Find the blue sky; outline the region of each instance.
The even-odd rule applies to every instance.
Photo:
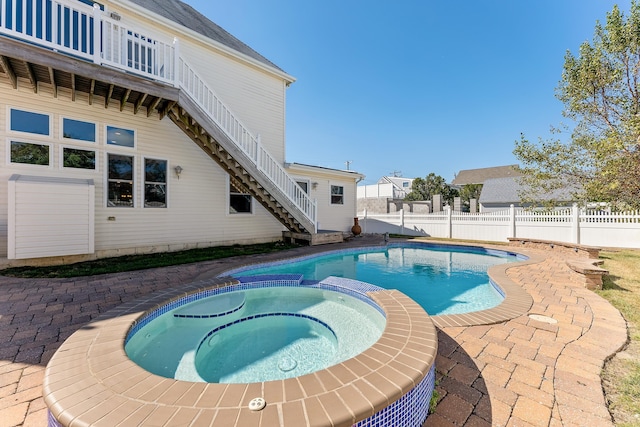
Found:
[[[522,132],[531,140],[550,137],[550,127],[562,124],[562,104],[554,97],[567,49],[576,54],[581,43],[592,38],[596,20],[603,22],[615,3],[624,11],[629,11],[630,1],[590,0],[399,0],[395,1],[331,0],[302,2],[290,0],[185,0],[192,6],[296,78],[287,93],[287,161],[341,169],[349,168],[367,175],[363,183],[374,183],[382,176],[398,171],[405,177],[424,177],[432,172],[451,181],[459,170],[514,164],[518,162],[511,153]]]

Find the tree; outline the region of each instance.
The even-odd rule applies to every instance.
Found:
[[[462,186],[459,192],[460,197],[462,202],[468,212],[470,206],[470,199],[479,199],[481,192],[482,188],[482,184],[467,184]]]
[[[443,177],[436,175],[433,173],[429,173],[424,179],[420,178],[414,178],[412,185],[412,190],[405,198],[405,200],[410,201],[431,200],[433,196],[439,194],[443,196],[443,200],[451,204],[454,198],[458,196],[457,190],[450,188]]]
[[[523,201],[536,203],[560,189],[568,189],[577,202],[606,202],[619,209],[640,208],[640,7],[636,0],[632,0],[629,16],[625,16],[616,6],[609,12],[604,27],[597,21],[592,42],[584,42],[580,47],[577,58],[570,51],[566,53],[562,77],[555,95],[564,105],[563,115],[576,123],[568,143],[557,139],[541,140],[536,144],[527,140],[523,134],[516,144],[514,153],[521,163],[522,182],[527,189],[525,194],[520,195]]]

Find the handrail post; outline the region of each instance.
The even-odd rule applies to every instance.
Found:
[[[93,34],[93,63],[100,65],[102,56],[101,53],[102,33],[102,29],[101,12],[99,4],[94,3],[93,8],[93,17],[94,23]]]
[[[256,159],[251,159],[255,161],[258,168],[258,170],[262,171],[262,161],[261,156],[262,158],[261,141],[261,136],[259,133],[256,137]]]
[[[174,37],[173,44],[173,54],[171,57],[173,73],[171,81],[173,82],[174,87],[179,87],[179,80],[178,73],[180,53],[179,48],[179,39],[176,37]]]

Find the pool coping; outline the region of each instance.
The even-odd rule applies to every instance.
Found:
[[[318,425],[350,426],[373,415],[390,405],[419,384],[434,365],[437,350],[436,329],[431,319],[419,305],[397,290],[383,290],[367,293],[385,312],[387,322],[381,337],[375,344],[355,357],[320,371],[291,379],[245,384],[196,383],[165,378],[149,373],[129,359],[124,350],[124,341],[133,322],[170,301],[195,293],[232,284],[228,277],[191,283],[178,289],[159,292],[144,300],[123,304],[81,328],[65,341],[47,365],[43,385],[43,397],[52,417],[61,425],[98,426],[135,425],[197,424],[226,426],[230,425],[283,426]],[[262,411],[251,411],[248,407],[250,401],[257,397],[265,398],[267,405]]]

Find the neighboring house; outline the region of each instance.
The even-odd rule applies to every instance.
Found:
[[[523,189],[517,177],[500,178],[488,179],[484,182],[479,201],[480,208],[480,212],[485,212],[509,209],[512,204],[519,209],[531,206],[522,203],[519,194]],[[571,195],[569,190],[555,192],[547,196],[549,200],[553,199],[559,203],[559,207],[567,207],[572,205]]]
[[[475,169],[461,170],[455,177],[451,183],[455,187],[459,188],[465,185],[472,184],[484,184],[486,180],[490,179],[499,178],[516,177],[521,175],[517,169],[517,165],[509,165],[505,166],[501,166]]]
[[[260,242],[279,240],[284,229],[313,236],[320,226],[348,232],[355,214],[355,188],[362,175],[294,165],[285,168],[285,91],[294,78],[186,4],[176,0],[106,0],[93,7],[83,0],[54,0],[41,7],[23,0],[0,1],[0,164],[0,257],[32,260],[50,257],[65,257],[48,261],[69,262],[90,258],[228,244]],[[295,182],[319,183],[316,189],[302,188]]]
[[[376,184],[364,185],[359,185],[357,188],[357,195],[358,199],[365,198],[381,198],[404,199],[411,191],[413,179],[393,176],[393,177],[385,176],[380,178]]]
[[[412,190],[412,184],[414,179],[394,176],[383,176],[376,184],[357,186],[357,206],[358,212],[381,213],[390,213],[399,211],[402,209],[407,212],[422,213],[429,213],[432,209],[432,201],[413,201],[407,202],[403,200]]]

